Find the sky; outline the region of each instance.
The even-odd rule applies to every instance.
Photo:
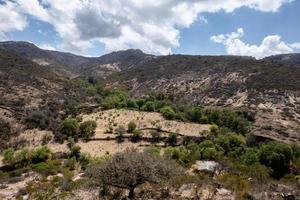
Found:
[[[0,41],[14,40],[31,42],[43,49],[63,51],[88,56],[99,56],[109,52],[133,48],[140,49],[145,52],[157,55],[180,54],[205,55],[235,55],[252,56],[258,59],[271,55],[287,53],[300,53],[300,0],[150,0],[36,0],[0,0]]]

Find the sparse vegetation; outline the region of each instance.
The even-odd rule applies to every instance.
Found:
[[[97,125],[95,121],[84,121],[86,122],[82,122],[79,126],[79,137],[81,138],[85,138],[83,139],[87,140],[92,137],[94,136],[96,127],[97,127]]]
[[[135,131],[136,131],[137,126],[135,122],[132,121],[128,123],[127,132],[132,133]]]

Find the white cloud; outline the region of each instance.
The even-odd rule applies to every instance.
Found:
[[[0,4],[0,40],[4,40],[8,38],[7,37],[5,34],[7,32],[17,30],[23,30],[25,27],[27,23],[26,21],[26,17],[20,14],[18,9],[16,9],[14,3],[10,2],[5,3],[7,4]]]
[[[165,54],[171,53],[171,49],[179,46],[180,29],[187,28],[197,20],[207,24],[207,20],[200,15],[203,13],[212,13],[221,11],[230,12],[242,7],[247,7],[265,12],[275,12],[285,3],[292,0],[193,0],[111,0],[68,0],[6,0],[4,6],[13,5],[13,8],[6,9],[7,12],[16,14],[16,20],[12,20],[20,23],[7,23],[11,27],[1,31],[4,33],[13,29],[22,30],[26,24],[26,16],[30,15],[40,20],[51,24],[62,39],[61,49],[76,52],[80,52],[92,47],[94,42],[99,41],[105,44],[106,51],[116,50],[130,48],[139,48],[147,52]]]
[[[276,35],[270,35],[265,37],[260,45],[251,45],[244,42],[239,39],[244,36],[244,31],[241,27],[236,31],[238,32],[234,32],[227,34],[223,34],[211,36],[211,40],[216,43],[221,43],[225,45],[226,51],[228,54],[233,55],[252,56],[259,59],[268,56],[278,54],[290,53],[294,52],[295,49],[300,48],[300,43],[288,44],[287,44],[281,40],[280,36]]]
[[[291,47],[295,49],[300,49],[300,42],[298,43],[294,43],[290,44]]]

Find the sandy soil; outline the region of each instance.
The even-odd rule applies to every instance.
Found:
[[[113,110],[102,111],[87,115],[82,115],[83,121],[91,120],[95,120],[97,123],[96,135],[95,136],[96,138],[103,137],[103,134],[108,130],[110,125],[115,129],[119,126],[123,126],[127,128],[128,123],[132,121],[137,124],[137,129],[150,128],[155,128],[159,126],[163,129],[162,130],[179,133],[179,134],[191,136],[197,136],[204,131],[208,131],[211,125],[207,124],[206,125],[194,123],[189,123],[170,120],[165,120],[160,113],[150,112],[145,112],[128,110],[124,110],[112,109]]]
[[[176,121],[166,120],[158,113],[143,112],[127,110],[121,110],[114,109],[110,110],[98,112],[87,115],[82,115],[83,121],[91,120],[95,120],[97,123],[95,138],[101,140],[93,140],[88,142],[80,141],[77,143],[81,148],[81,152],[89,154],[93,156],[102,156],[106,154],[112,154],[123,151],[127,148],[136,148],[143,149],[151,143],[143,141],[135,143],[127,140],[121,143],[119,143],[114,140],[103,140],[108,137],[113,138],[117,136],[113,133],[107,135],[107,131],[111,125],[115,129],[121,125],[127,128],[127,124],[132,121],[136,123],[138,129],[149,128],[155,128],[159,125],[162,130],[179,133],[179,134],[191,136],[200,136],[201,132],[209,130],[211,125],[204,125],[193,123],[188,123]],[[35,129],[31,130],[27,130],[23,133],[19,135],[17,139],[21,138],[27,140],[28,147],[33,148],[40,146],[42,142],[43,135],[48,134],[52,135],[52,133],[48,131],[42,131]],[[68,151],[66,143],[62,144],[51,142],[47,145],[53,152],[64,152]],[[143,131],[144,136],[150,136],[149,131]]]

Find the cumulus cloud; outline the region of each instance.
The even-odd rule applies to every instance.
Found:
[[[7,32],[17,30],[23,30],[27,24],[26,17],[20,14],[18,9],[16,9],[14,3],[10,2],[8,2],[4,4],[0,4],[0,40],[4,40],[8,38],[7,37],[5,34]]]
[[[0,7],[5,7],[4,11],[10,13],[11,22],[17,23],[4,23],[10,27],[3,30],[0,29],[0,33],[4,33],[13,30],[22,30],[26,25],[26,16],[30,16],[47,23],[51,24],[63,41],[59,48],[70,51],[77,52],[83,51],[88,48],[92,47],[94,42],[102,42],[105,46],[106,51],[118,50],[129,48],[139,48],[147,52],[152,53],[166,54],[171,53],[171,49],[179,46],[180,33],[180,29],[187,28],[197,20],[203,23],[207,23],[207,20],[200,15],[203,13],[212,13],[222,11],[231,12],[241,7],[247,7],[265,12],[275,12],[285,3],[293,0],[207,0],[111,0],[68,0],[4,0],[5,3]],[[7,15],[2,15],[0,10],[0,18]],[[15,16],[11,14],[15,12]]]
[[[300,43],[286,44],[283,40],[282,42],[280,36],[276,35],[270,35],[265,37],[260,45],[254,45],[248,44],[239,39],[244,36],[244,32],[243,28],[239,28],[236,32],[234,32],[227,34],[223,34],[211,36],[211,40],[216,43],[220,43],[224,45],[225,45],[226,51],[229,54],[233,55],[252,56],[258,59],[263,58],[267,56],[278,54],[290,53],[294,52],[295,49],[299,49],[300,47]]]

